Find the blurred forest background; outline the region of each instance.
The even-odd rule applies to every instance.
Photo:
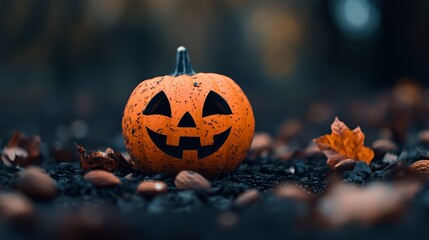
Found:
[[[324,124],[321,133],[329,133],[329,124],[336,115],[348,121],[352,127],[368,124],[369,129],[383,127],[376,118],[386,108],[373,103],[391,102],[386,94],[395,93],[395,99],[405,104],[425,104],[429,102],[427,91],[421,90],[429,85],[429,0],[402,1],[396,0],[332,0],[328,1],[278,0],[120,0],[0,0],[0,135],[4,142],[15,129],[31,134],[39,134],[47,141],[83,141],[91,146],[110,145],[113,141],[117,147],[122,145],[121,128],[122,112],[131,91],[142,80],[169,73],[173,70],[176,48],[184,44],[189,50],[193,67],[198,72],[217,72],[231,77],[244,89],[254,108],[257,131],[277,132],[283,121],[318,121]],[[366,122],[359,118],[363,116],[359,111],[363,111],[367,118]],[[424,128],[428,122],[419,122]],[[427,115],[427,107],[421,112]]]

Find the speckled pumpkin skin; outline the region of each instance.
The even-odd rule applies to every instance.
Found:
[[[143,172],[174,174],[182,170],[192,170],[200,173],[208,177],[212,177],[234,170],[245,157],[249,149],[254,133],[254,118],[251,106],[247,98],[239,86],[231,79],[222,75],[211,73],[200,73],[190,76],[186,75],[158,77],[141,82],[132,93],[125,108],[122,123],[123,134],[126,146],[136,166]],[[181,159],[173,157],[160,150],[149,136],[147,128],[167,136],[167,145],[178,146],[181,136],[194,137],[200,137],[201,146],[212,145],[214,141],[213,136],[231,128],[229,136],[221,147],[214,153],[206,157],[199,159],[197,150],[184,150]],[[224,115],[218,114],[202,117],[202,111],[205,100],[210,91],[218,93],[228,104],[233,114]],[[171,117],[160,115],[146,115],[142,114],[150,100],[161,91],[165,92],[171,107]],[[186,112],[190,113],[196,124],[196,128],[184,128],[178,127],[179,121]]]

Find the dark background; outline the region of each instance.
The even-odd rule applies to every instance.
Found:
[[[142,80],[170,73],[173,69],[176,48],[182,44],[189,49],[194,69],[198,72],[212,72],[224,74],[235,80],[245,91],[254,108],[257,130],[275,133],[284,119],[305,119],[312,114],[319,115],[325,113],[330,123],[335,115],[349,120],[352,127],[362,123],[346,110],[357,99],[371,99],[392,88],[399,81],[406,79],[421,87],[427,87],[429,74],[429,1],[423,0],[404,1],[348,0],[317,1],[281,0],[260,1],[256,0],[120,0],[0,0],[0,132],[0,137],[4,143],[13,131],[20,130],[29,134],[39,134],[48,142],[81,142],[94,146],[112,145],[122,147],[121,126],[122,112],[131,91]],[[327,133],[329,124],[320,131]],[[424,94],[426,103],[428,94]]]

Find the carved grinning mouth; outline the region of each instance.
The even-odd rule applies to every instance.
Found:
[[[167,154],[173,157],[181,159],[183,156],[183,150],[197,150],[199,159],[209,156],[215,152],[224,144],[228,137],[231,131],[231,127],[219,134],[213,136],[214,140],[214,144],[206,146],[201,146],[200,137],[186,137],[184,136],[180,137],[179,144],[178,146],[166,145],[167,136],[162,134],[157,133],[146,127],[148,133],[151,139],[158,148]]]

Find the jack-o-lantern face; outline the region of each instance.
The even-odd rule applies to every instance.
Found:
[[[189,74],[185,72],[176,76],[165,76],[143,81],[132,93],[125,109],[122,125],[126,146],[136,165],[142,170],[148,172],[154,172],[175,173],[181,170],[192,170],[197,171],[207,176],[215,176],[221,173],[231,171],[244,159],[249,148],[254,131],[254,121],[252,109],[246,97],[238,85],[227,77],[218,74],[208,73]],[[186,57],[186,52],[178,52]],[[190,67],[186,63],[183,67]]]
[[[187,150],[190,151],[197,151],[197,157],[200,159],[211,155],[217,151],[226,141],[231,131],[231,127],[217,134],[213,134],[213,144],[205,146],[201,144],[200,136],[181,136],[177,146],[167,144],[168,135],[160,134],[146,126],[146,128],[149,136],[152,141],[160,150],[173,157],[180,159],[183,157],[183,151]],[[218,94],[212,91],[210,91],[206,98],[206,99],[202,108],[202,118],[217,114],[222,115],[227,115],[232,114],[230,107],[224,99]],[[146,108],[143,112],[143,115],[152,115],[159,114],[171,118],[171,107],[168,99],[165,93],[161,91],[149,102]],[[186,111],[178,122],[177,127],[180,128],[197,128],[196,122],[190,113]]]

